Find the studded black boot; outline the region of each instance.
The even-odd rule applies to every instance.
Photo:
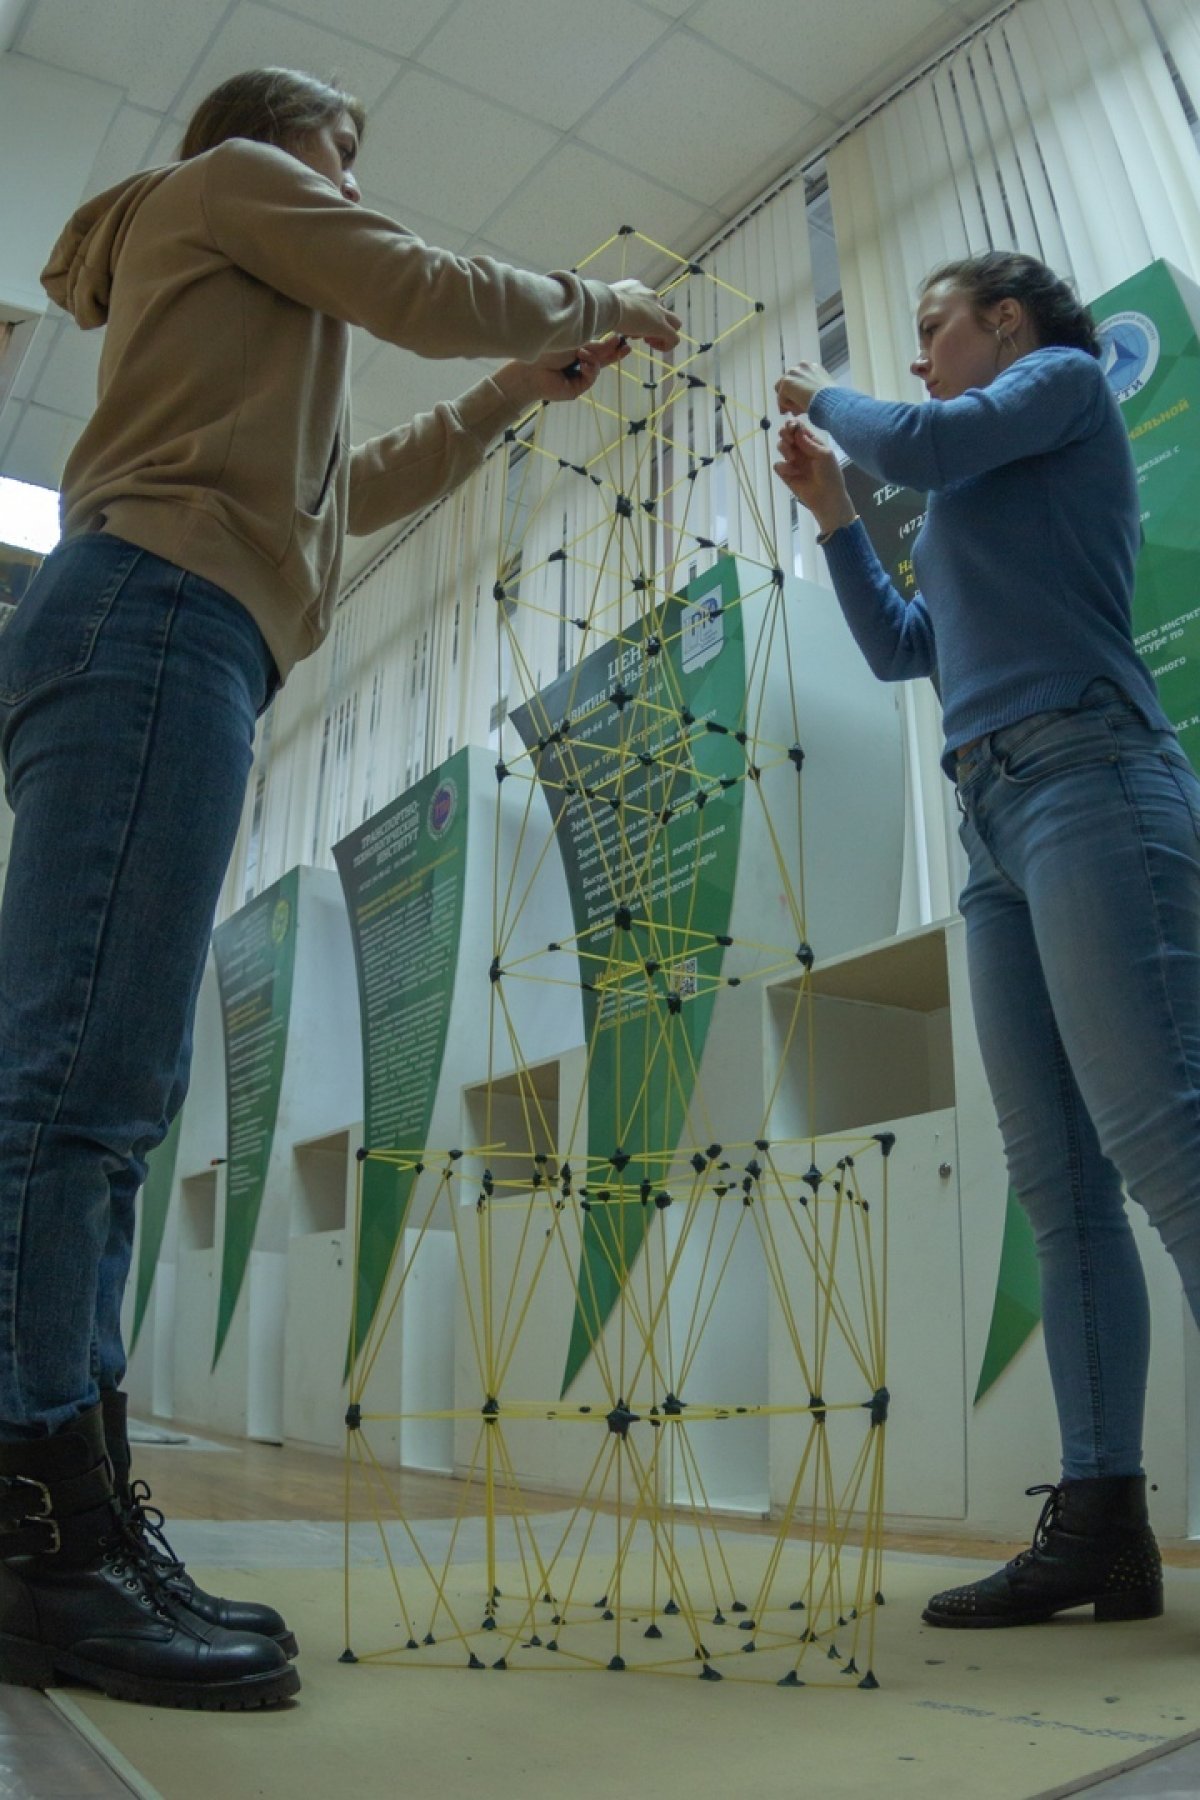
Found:
[[[127,1432],[127,1395],[115,1390],[103,1390],[101,1397],[104,1432],[109,1459],[112,1465],[114,1492],[126,1524],[140,1538],[144,1551],[171,1592],[197,1617],[227,1630],[254,1633],[276,1641],[289,1659],[298,1654],[297,1640],[277,1611],[264,1603],[232,1600],[210,1594],[199,1588],[176,1556],[164,1534],[164,1517],[159,1509],[150,1505],[151,1489],[142,1479],[130,1481],[131,1455]]]
[[[1090,1605],[1098,1622],[1154,1618],[1163,1612],[1162,1567],[1158,1547],[1148,1522],[1144,1476],[1083,1479],[1032,1487],[1026,1493],[1047,1495],[1030,1547],[984,1580],[933,1595],[922,1616],[932,1626],[958,1628],[993,1628],[1046,1622],[1059,1612]]]
[[[221,1710],[245,1710],[273,1705],[298,1692],[300,1680],[279,1645],[264,1636],[221,1629],[190,1612],[164,1581],[115,1502],[99,1404],[50,1437],[28,1442],[0,1444],[0,1681],[41,1688],[74,1679],[116,1698],[156,1705]]]

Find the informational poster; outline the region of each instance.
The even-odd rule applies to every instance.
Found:
[[[1194,765],[1200,767],[1200,491],[1200,288],[1160,259],[1091,304],[1104,346],[1103,367],[1122,408],[1137,465],[1143,537],[1134,598],[1135,641],[1157,682],[1162,703]]]
[[[150,1154],[147,1164],[147,1176],[140,1195],[141,1225],[135,1295],[135,1304],[129,1351],[131,1356],[137,1344],[145,1317],[155,1277],[166,1226],[177,1158],[182,1112],[178,1112],[164,1140]]]
[[[228,1141],[225,1227],[213,1366],[221,1354],[243,1285],[263,1200],[281,1093],[290,1015],[295,955],[299,870],[292,870],[217,929],[213,941],[224,1029],[228,1112]]]
[[[362,1017],[366,1149],[418,1154],[425,1149],[442,1063],[458,961],[468,842],[468,755],[463,749],[333,847],[351,924]],[[376,1314],[403,1227],[414,1179],[413,1170],[368,1159],[362,1169],[362,1200],[351,1358],[361,1349]]]
[[[925,518],[926,496],[916,490],[883,481],[852,462],[846,462],[842,471],[852,503],[862,521],[872,545],[900,594],[908,601],[917,592],[917,585],[912,560],[912,544]]]
[[[574,921],[574,945],[589,1050],[587,1200],[576,1311],[561,1386],[565,1395],[590,1354],[645,1239],[689,1110],[720,980],[736,877],[747,762],[736,732],[744,725],[746,683],[736,564],[725,558],[649,619],[638,619],[624,638],[606,643],[510,716],[533,759],[551,814],[568,882]]]

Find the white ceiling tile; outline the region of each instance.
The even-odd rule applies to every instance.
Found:
[[[363,40],[396,56],[409,57],[453,7],[456,0],[365,0],[342,0],[334,15],[328,0],[271,0],[279,10],[294,13],[328,26],[334,22],[348,36]]]
[[[674,19],[678,19],[688,12],[690,8],[696,4],[696,0],[640,0],[648,10],[662,14]]]
[[[873,0],[837,0],[836,6],[802,9],[792,0],[755,0],[755,4],[731,6],[728,0],[704,0],[686,23],[707,39],[793,88],[819,108],[836,110],[836,98],[862,82],[863,75],[891,57],[911,39],[939,21],[948,38],[955,34],[956,22],[946,14],[938,0],[890,0],[886,7]]]
[[[456,359],[446,362],[431,362],[385,348],[384,361],[407,362],[408,369],[402,372],[397,368],[396,405],[388,410],[393,424],[402,423],[416,412],[428,410],[440,402],[455,399],[499,367],[502,358]]]
[[[428,216],[404,205],[399,196],[371,190],[363,190],[363,203],[391,218],[429,244],[457,251],[468,241],[470,234],[462,228]]]
[[[52,350],[61,321],[61,314],[59,320],[44,316],[39,321],[13,384],[10,397],[11,402],[23,401],[28,398]]]
[[[400,203],[469,231],[476,231],[558,140],[554,132],[415,68],[405,75],[370,119],[360,165],[365,186],[397,196]]]
[[[488,223],[489,240],[505,247],[509,259],[543,269],[570,267],[579,264],[625,224],[679,254],[690,254],[720,221],[693,201],[618,165],[580,143],[565,142]],[[629,267],[619,271],[615,256],[604,273],[616,279],[619,272],[642,276],[648,268],[661,262],[661,256],[631,238],[621,243]]]
[[[89,417],[96,403],[98,367],[104,339],[103,329],[83,330],[69,320],[59,334],[48,359],[31,391],[37,405],[82,418]]]
[[[187,127],[187,119],[176,116],[168,116],[160,121],[158,129],[148,148],[145,159],[145,167],[155,167],[176,160]]]
[[[369,417],[360,407],[355,404],[352,408],[352,441],[356,446],[365,443],[368,439],[384,435],[392,427],[390,422]]]
[[[351,328],[351,367],[355,377],[362,372],[370,358],[380,349],[379,341],[362,328],[357,326]]]
[[[947,0],[952,6],[952,10],[960,16],[968,26],[983,20],[990,14],[999,11],[1000,0]]]
[[[55,489],[59,487],[65,462],[83,428],[85,419],[70,417],[30,403],[25,406],[12,438],[4,454],[2,473],[12,478]]]
[[[30,57],[122,87],[131,103],[165,112],[227,8],[228,0],[193,0],[170,6],[168,22],[160,0],[38,0],[20,37],[19,49]]]
[[[420,63],[483,92],[503,97],[523,112],[564,129],[574,124],[670,26],[630,0],[604,0],[602,29],[597,31],[597,9],[592,0],[463,0],[421,52]]]
[[[148,164],[146,160],[152,146],[160,134],[163,122],[160,114],[126,105],[119,110],[98,153],[82,197],[86,199],[102,192]]]
[[[359,409],[374,421],[384,421],[381,430],[395,429],[419,412],[428,410],[441,401],[453,399],[484,377],[497,363],[489,360],[424,360],[393,346],[382,346],[362,376],[356,378],[351,396],[355,417],[354,438],[359,442],[367,434],[358,418]]]
[[[6,51],[10,46],[22,21],[26,8],[25,0],[0,0],[0,53]]]
[[[813,109],[735,62],[704,41],[686,34],[672,37],[649,55],[579,129],[580,138],[711,206],[752,167],[781,145],[788,146],[814,116]]]
[[[874,67],[856,87],[848,89],[831,109],[848,121],[880,99],[917,69],[961,38],[965,28],[960,18],[945,14]]]
[[[242,0],[226,21],[202,60],[197,64],[172,110],[185,119],[212,89],[236,73],[258,67],[275,66],[305,70],[325,80],[334,80],[370,108],[394,77],[398,64],[381,52],[356,43],[295,16],[246,0]]]

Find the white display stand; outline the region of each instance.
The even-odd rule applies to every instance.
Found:
[[[214,1252],[218,1219],[224,1199],[224,1160],[227,1146],[225,1068],[219,994],[215,965],[210,954],[200,988],[195,1016],[190,1084],[182,1115],[171,1197],[157,1267],[136,1349],[131,1357],[125,1385],[133,1412],[161,1418],[204,1418],[209,1408],[208,1380],[212,1354],[211,1317],[215,1319]],[[136,1278],[131,1276],[125,1295],[123,1327],[127,1344],[131,1333]],[[143,1220],[139,1204],[132,1269],[138,1268]],[[179,1297],[182,1290],[189,1319],[185,1327],[179,1316]]]
[[[889,1174],[888,1386],[893,1396],[888,1427],[886,1512],[897,1523],[952,1521],[982,1535],[1020,1536],[1031,1529],[1036,1510],[1023,1489],[1059,1476],[1058,1432],[1039,1327],[977,1406],[973,1400],[992,1318],[1009,1183],[970,1011],[964,925],[956,918],[819,964],[813,973],[817,1015],[816,1130],[896,1134]],[[1146,1447],[1156,1525],[1165,1537],[1182,1537],[1190,1531],[1188,1463],[1195,1458],[1196,1332],[1182,1300],[1177,1272],[1139,1208],[1130,1206],[1134,1230],[1147,1275],[1154,1325]],[[782,1128],[806,1130],[804,1047],[798,1046],[776,1111]],[[784,1501],[796,1455],[797,1426],[780,1420],[772,1430],[772,1502]],[[786,996],[775,992],[768,1002],[768,1042],[777,1034]],[[785,1363],[783,1346],[773,1345],[773,1393]]]
[[[353,1281],[354,1207],[357,1168],[356,1153],[362,1139],[361,1120],[346,1128],[294,1145],[283,1332],[283,1436],[288,1442],[339,1450],[344,1443],[346,1398],[345,1362]],[[337,1057],[352,1059],[352,1047],[338,1045]]]
[[[348,925],[337,876],[328,870],[298,870],[296,940],[287,1047],[264,1193],[243,1285],[220,1356],[213,1366],[225,1225],[227,1125],[223,1035],[215,974],[210,964],[198,1007],[192,1085],[184,1110],[169,1220],[148,1316],[129,1382],[132,1401],[196,1427],[269,1441],[282,1441],[290,1398],[291,1434],[316,1443],[341,1444],[345,1405],[339,1377],[349,1330],[349,1273],[314,1292],[306,1278],[314,1261],[329,1260],[330,1221],[312,1182],[312,1143],[341,1144],[342,1194],[352,1187],[350,1141],[357,1148],[362,1107],[357,995]],[[300,1393],[293,1357],[336,1371],[323,1409]],[[345,1199],[339,1241],[347,1248]],[[157,1372],[148,1378],[143,1368],[148,1358]]]

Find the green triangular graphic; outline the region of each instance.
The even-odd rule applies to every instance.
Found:
[[[228,1138],[225,1224],[213,1366],[219,1361],[244,1283],[263,1200],[280,1101],[290,1015],[295,953],[299,874],[295,868],[220,926],[213,937],[225,1035]]]
[[[1032,1227],[1012,1188],[1008,1193],[1000,1266],[992,1318],[974,1401],[976,1405],[1009,1365],[1041,1320],[1040,1282]]]
[[[141,1191],[141,1234],[139,1248],[134,1318],[129,1349],[130,1356],[136,1348],[145,1317],[154,1281],[167,1220],[178,1150],[182,1112],[176,1116],[165,1138],[149,1156],[146,1181]]]
[[[361,1011],[364,1078],[364,1139],[366,1150],[418,1157],[427,1144],[442,1066],[457,974],[466,877],[469,821],[470,753],[465,748],[437,767],[332,847],[351,924]],[[353,1320],[346,1352],[345,1375],[359,1357],[374,1325],[400,1242],[415,1180],[415,1170],[380,1159],[363,1163]]]
[[[688,584],[512,714],[513,723],[531,749],[550,805],[571,896],[590,1058],[588,1092],[587,1208],[577,1280],[578,1296],[561,1386],[565,1395],[587,1361],[637,1260],[688,1115],[720,980],[732,904],[745,791],[745,758],[731,731],[744,714],[746,678],[738,573],[733,558],[721,558],[715,569]]]

